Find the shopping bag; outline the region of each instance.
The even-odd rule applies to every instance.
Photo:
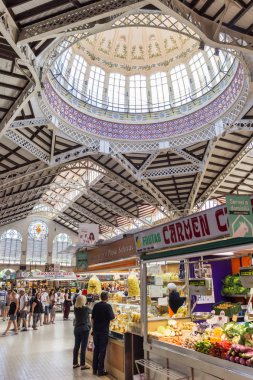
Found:
[[[93,338],[91,335],[88,342],[87,349],[88,351],[93,352],[94,347],[93,342]]]
[[[140,374],[137,374],[133,376],[133,380],[146,380],[146,377],[144,373]]]

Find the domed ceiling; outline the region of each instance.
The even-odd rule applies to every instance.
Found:
[[[156,71],[166,69],[172,64],[174,65],[176,60],[179,63],[185,61],[192,53],[198,50],[199,42],[184,35],[170,31],[156,28],[146,27],[125,27],[110,30],[93,35],[81,41],[77,44],[73,46],[73,51],[77,54],[82,55],[89,64],[96,64],[107,71],[112,71],[116,70],[124,74],[144,72]]]

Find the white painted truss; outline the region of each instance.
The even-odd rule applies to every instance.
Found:
[[[152,152],[151,153],[149,156],[142,165],[140,169],[139,170],[139,175],[142,175],[146,170],[159,155],[161,152],[157,150],[158,151]]]
[[[138,171],[121,153],[113,153],[112,156],[125,170],[135,178],[137,182],[151,194],[153,195],[163,209],[162,210],[163,213],[168,217],[173,218],[180,217],[180,213],[168,198],[165,197],[149,180],[140,178]]]
[[[17,144],[19,146],[26,150],[37,158],[46,163],[50,163],[50,155],[41,148],[36,144],[34,143],[28,138],[23,135],[22,135],[17,131],[13,129],[8,129],[5,133],[5,137],[6,137]]]
[[[224,169],[210,185],[201,196],[197,201],[197,207],[198,209],[202,208],[205,203],[215,192],[222,184],[226,179],[241,162],[246,156],[246,155],[252,151],[253,147],[253,136],[247,143],[237,154],[229,163]]]
[[[188,164],[184,165],[176,166],[170,166],[165,168],[151,169],[148,170],[141,175],[141,180],[144,179],[151,179],[166,178],[174,176],[180,176],[186,174],[195,174],[203,171],[203,165],[199,166]]]
[[[95,6],[92,4],[85,6],[79,8],[51,18],[34,24],[23,29],[20,34],[19,41],[23,43],[26,43],[46,38],[59,37],[59,34],[65,32],[70,32],[75,33],[80,30],[82,31],[93,27],[98,20],[107,18],[110,20],[111,17],[120,15],[135,8],[141,7],[148,4],[148,1],[130,0],[101,0],[100,2],[95,4]]]
[[[41,126],[46,125],[48,124],[50,120],[45,117],[40,117],[36,118],[19,120],[12,122],[9,127],[13,129],[22,129],[27,127],[36,126]]]

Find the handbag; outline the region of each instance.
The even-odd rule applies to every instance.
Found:
[[[93,338],[90,334],[89,340],[87,346],[87,350],[91,352],[93,352],[94,349]]]

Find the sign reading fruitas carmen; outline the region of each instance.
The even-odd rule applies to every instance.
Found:
[[[133,236],[130,236],[123,239],[110,243],[111,244],[101,246],[94,249],[88,253],[88,266],[94,265],[96,264],[125,259],[132,257],[136,255],[136,253]]]
[[[178,246],[186,245],[225,236],[229,236],[228,219],[226,205],[222,205],[217,207],[176,220],[153,228],[142,231],[134,235],[136,249],[138,253],[140,253]],[[252,206],[252,199],[251,201],[251,208]]]

